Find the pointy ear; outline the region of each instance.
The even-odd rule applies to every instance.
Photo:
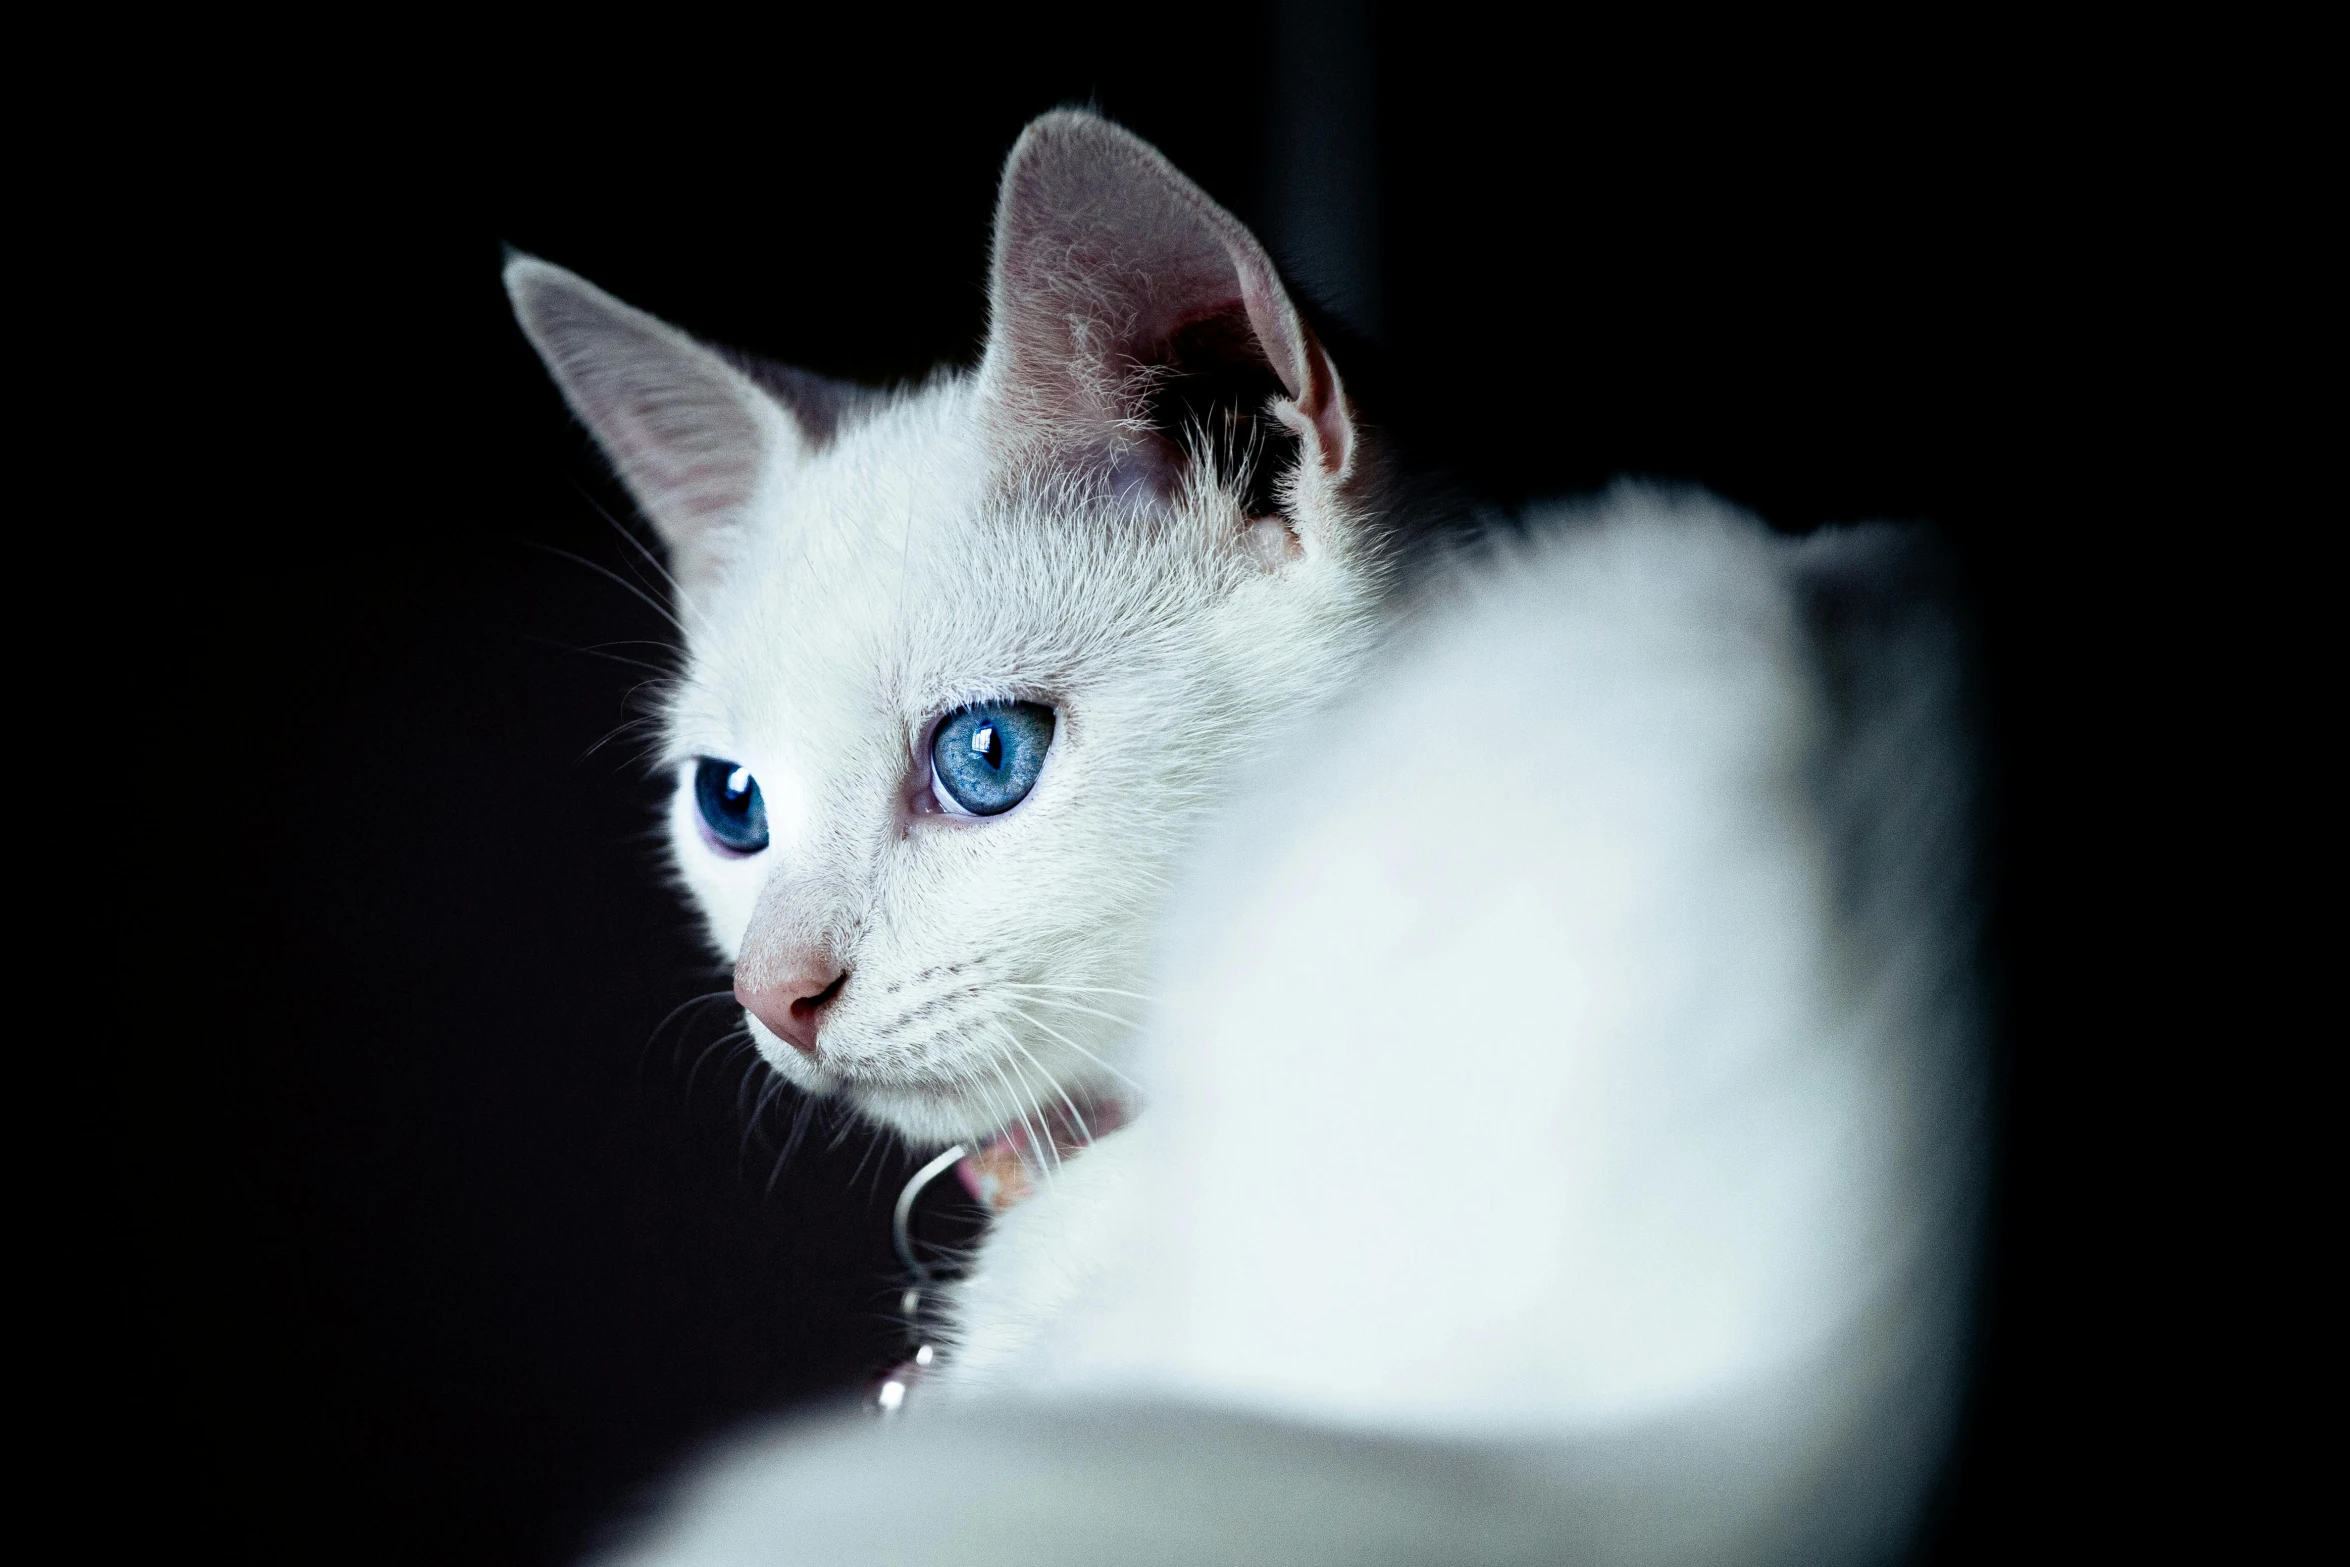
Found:
[[[684,585],[706,576],[726,552],[726,535],[752,515],[764,486],[799,462],[809,444],[807,433],[781,403],[726,357],[645,312],[630,307],[569,271],[532,257],[516,256],[505,267],[504,280],[519,323],[576,415],[585,423],[669,549],[674,577]]]
[[[1254,236],[1144,141],[1090,113],[1060,110],[1030,123],[1007,160],[996,217],[989,335],[981,376],[1004,438],[1016,446],[1043,445],[1056,460],[1096,469],[1122,491],[1171,492],[1201,455],[1201,434],[1225,449],[1222,472],[1233,474],[1233,453],[1257,453],[1265,471],[1241,475],[1244,511],[1253,519],[1280,510],[1300,537],[1313,530],[1296,512],[1329,515],[1329,508],[1295,504],[1307,491],[1332,492],[1354,472],[1357,428],[1336,371]]]

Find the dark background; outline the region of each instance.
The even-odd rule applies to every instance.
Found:
[[[109,1078],[85,1145],[109,1176],[83,1317],[108,1386],[58,1428],[100,1473],[141,1475],[87,1514],[101,1535],[256,1561],[567,1560],[710,1439],[761,1413],[852,1387],[889,1353],[887,1209],[907,1162],[854,1129],[776,1160],[788,1104],[757,1117],[758,1069],[723,1043],[725,982],[661,877],[654,802],[627,724],[667,628],[628,588],[627,508],[512,326],[496,276],[505,243],[546,256],[704,337],[867,382],[905,379],[976,353],[995,172],[1026,118],[1088,101],[1158,143],[1374,340],[1374,414],[1496,501],[1587,490],[1625,472],[1703,483],[1787,529],[1861,518],[1929,518],[1953,541],[1975,607],[1989,716],[2003,1154],[1975,1401],[1925,1554],[1956,1561],[2117,1526],[2087,1503],[2117,1345],[2098,1157],[2077,1133],[2118,1104],[2112,1017],[2075,977],[2095,962],[2100,871],[2083,839],[2111,657],[2077,608],[2131,586],[2083,568],[2121,528],[2092,429],[2109,409],[2117,252],[2101,240],[2129,183],[2111,143],[2045,109],[2028,74],[1947,39],[1890,40],[1869,70],[1753,71],[1732,38],[1701,60],[1676,42],[1492,31],[1450,15],[1301,4],[1209,32],[1194,19],[1031,18],[993,30],[664,37],[601,59],[479,58],[350,41],[298,84],[213,94],[147,144],[132,239],[174,262],[170,286],[127,291],[122,377],[179,437],[130,560],[163,629],[125,723],[170,780],[171,855],[130,852],[142,920],[112,947],[129,1020],[93,1058]]]

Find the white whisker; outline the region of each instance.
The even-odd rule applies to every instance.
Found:
[[[1026,1110],[1021,1107],[1021,1097],[1012,1086],[1010,1078],[1003,1071],[1002,1059],[990,1056],[988,1063],[1004,1087],[1014,1109],[1015,1117],[1026,1131],[1032,1144],[1039,1140],[1038,1130],[1029,1120]]]
[[[999,1022],[993,1024],[1012,1046],[1035,1067],[1067,1109],[1078,1132],[1086,1144],[1092,1144],[1094,1138],[1078,1107],[1054,1074],[1049,1071],[1018,1039],[1011,1031]]]
[[[1042,1140],[1038,1161],[1040,1173],[1049,1157],[1053,1171],[1057,1171],[1063,1162],[1058,1142],[1052,1135],[1048,1114],[1044,1110],[1040,1101],[1027,1081],[1026,1075],[1016,1060],[1006,1055],[1003,1060],[1017,1079],[1020,1089],[1035,1112],[1035,1121]]]
[[[1115,1076],[1139,1092],[1142,1086],[1125,1073],[1053,1028],[1014,1006],[1014,1014]]]
[[[1074,994],[1109,994],[1149,1003],[1155,999],[1145,994],[1108,986],[1090,985],[1061,985],[1006,980],[997,982],[1002,988],[1053,991]]]
[[[1080,1012],[1120,1024],[1130,1030],[1140,1026],[1139,1021],[1059,998],[1032,995],[1019,998],[1025,1003],[1057,1007],[1063,1010]]]

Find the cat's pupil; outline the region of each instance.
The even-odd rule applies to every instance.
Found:
[[[931,749],[936,790],[963,812],[979,817],[1007,811],[1028,794],[1041,770],[1053,738],[1056,718],[1051,707],[1032,702],[979,703],[950,713],[940,721]]]

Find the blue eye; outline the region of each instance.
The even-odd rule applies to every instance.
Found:
[[[1018,803],[1032,789],[1054,736],[1055,718],[1052,708],[1032,702],[980,703],[951,713],[939,724],[931,747],[935,785],[961,810],[980,817],[1002,813]]]
[[[763,800],[756,781],[748,769],[726,760],[705,757],[698,762],[695,779],[696,799],[703,821],[712,837],[724,848],[744,855],[759,852],[769,845],[769,831]]]

